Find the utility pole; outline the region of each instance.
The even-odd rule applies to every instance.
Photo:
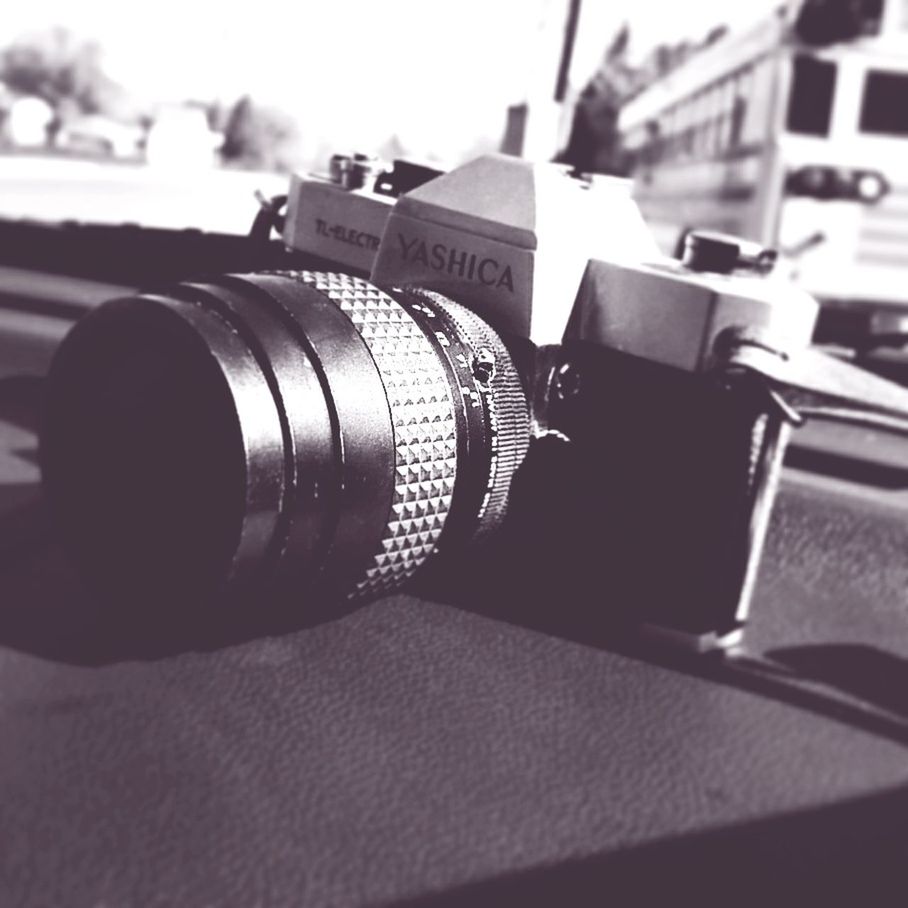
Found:
[[[558,152],[565,136],[567,121],[563,108],[569,89],[569,77],[581,12],[582,0],[561,0],[557,5],[557,11],[553,10],[542,21],[537,48],[533,58],[539,64],[530,76],[526,101],[508,108],[508,120],[502,151],[532,160],[551,160]]]

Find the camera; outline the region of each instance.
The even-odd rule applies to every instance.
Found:
[[[300,270],[220,276],[108,302],[82,320],[63,341],[50,370],[41,454],[44,483],[69,547],[93,583],[110,595],[156,602],[237,595],[252,603],[262,590],[283,590],[302,612],[315,601],[378,596],[396,590],[433,563],[469,573],[473,549],[512,539],[507,571],[540,570],[559,588],[573,575],[597,578],[591,607],[620,611],[633,624],[699,649],[735,642],[745,621],[790,425],[801,419],[781,391],[828,392],[845,401],[866,401],[884,386],[889,413],[908,414],[905,392],[878,379],[856,383],[853,368],[808,351],[818,306],[810,296],[771,274],[773,255],[755,244],[716,234],[693,233],[683,261],[661,258],[622,179],[575,176],[562,167],[489,154],[442,174],[398,163],[389,171],[364,158],[334,158],[330,177],[294,177],[282,236],[290,249],[338,262],[343,272]]]
[[[290,249],[299,249],[346,267],[368,274],[373,264],[390,210],[398,197],[442,173],[433,167],[408,160],[397,160],[389,167],[375,157],[359,153],[332,155],[327,175],[311,174],[292,176],[288,195],[289,205],[283,231],[284,240]]]

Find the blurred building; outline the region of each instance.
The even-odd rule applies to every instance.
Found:
[[[145,152],[146,162],[152,166],[188,169],[211,168],[218,162],[217,152],[223,141],[223,136],[210,128],[206,113],[201,107],[184,104],[163,106],[157,112],[147,134]]]
[[[143,154],[147,130],[140,124],[124,124],[104,115],[94,114],[74,118],[61,126],[54,143],[56,149],[92,157],[112,157],[122,159],[137,159]]]

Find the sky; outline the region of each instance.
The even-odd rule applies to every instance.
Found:
[[[151,3],[127,4],[119,0],[30,0],[26,3],[8,3],[0,22],[0,47],[23,32],[59,24],[101,43],[108,73],[138,95],[154,100],[232,100],[246,92],[261,101],[280,106],[306,126],[303,139],[307,155],[326,147],[372,149],[395,132],[410,153],[459,159],[502,137],[505,107],[553,83],[566,0],[242,0],[155,0]],[[598,63],[606,45],[625,19],[630,23],[633,54],[641,55],[658,42],[700,37],[721,21],[735,26],[769,11],[779,0],[753,0],[746,4],[730,4],[723,0],[631,0],[626,4],[605,0],[585,0],[571,76],[574,84],[581,87]]]

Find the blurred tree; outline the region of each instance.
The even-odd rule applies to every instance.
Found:
[[[566,148],[556,157],[557,161],[570,164],[579,172],[603,173],[623,175],[628,171],[629,161],[622,147],[617,122],[622,105],[645,89],[650,84],[678,67],[694,54],[715,43],[725,35],[727,27],[723,25],[716,26],[699,42],[684,40],[677,43],[656,45],[638,65],[629,64],[630,31],[626,22],[611,41],[596,72],[579,95],[575,108],[570,136]],[[658,130],[658,124],[653,124],[653,129]]]
[[[96,43],[77,37],[64,28],[57,27],[23,36],[0,53],[0,80],[13,92],[40,98],[47,102],[61,119],[78,114],[107,113],[116,103],[120,88],[102,71],[100,47]]]
[[[622,174],[625,170],[617,127],[617,120],[621,105],[632,87],[636,70],[626,61],[631,32],[626,22],[613,38],[606,50],[599,68],[579,95],[575,108],[571,130],[566,147],[556,158],[557,162],[569,164],[578,172]]]
[[[711,29],[704,38],[703,45],[704,47],[710,46],[725,36],[729,30],[727,24],[720,24]]]
[[[630,31],[628,22],[624,22],[619,30],[613,38],[605,53],[605,61],[625,60],[630,41]]]
[[[257,105],[249,96],[242,96],[228,112],[223,128],[224,138],[220,151],[224,163],[251,169],[290,171],[296,164],[298,131],[295,123],[287,114],[274,108]]]

